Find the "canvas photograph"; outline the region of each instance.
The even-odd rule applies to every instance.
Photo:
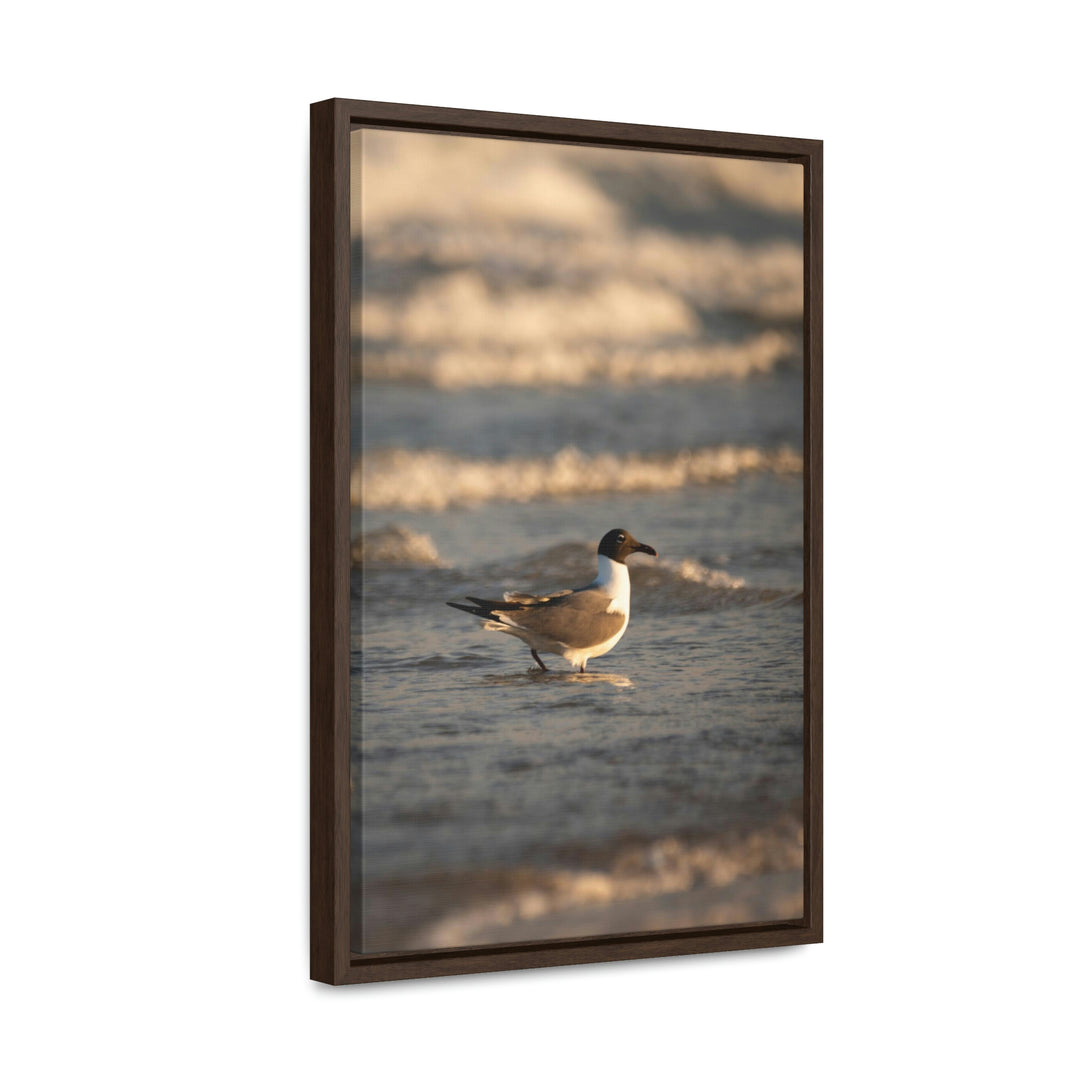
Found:
[[[804,165],[793,161],[360,125],[348,133],[349,398],[348,941],[355,957],[799,922],[805,905],[805,515]]]

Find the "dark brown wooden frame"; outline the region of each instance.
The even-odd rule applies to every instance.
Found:
[[[811,943],[823,941],[822,862],[822,142],[811,140],[330,98],[311,106],[310,374],[310,975],[318,981],[341,984]],[[349,946],[350,867],[349,670],[349,470],[350,270],[349,163],[351,129],[362,126],[744,157],[798,163],[804,167],[804,528],[805,532],[804,629],[804,915],[800,920],[723,928],[709,928],[357,957]]]

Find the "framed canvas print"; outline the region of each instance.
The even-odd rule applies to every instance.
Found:
[[[812,140],[335,99],[311,107],[311,977],[335,984],[807,943],[822,941],[821,691],[822,143]]]

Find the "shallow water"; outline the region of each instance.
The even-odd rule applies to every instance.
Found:
[[[501,921],[490,913],[493,888],[501,903],[513,905],[536,891],[535,881],[519,884],[512,872],[589,872],[611,878],[619,858],[660,844],[710,841],[728,861],[743,859],[752,874],[762,846],[773,845],[777,871],[798,869],[788,831],[798,820],[802,780],[802,691],[801,516],[792,510],[796,481],[757,476],[718,491],[685,490],[632,507],[589,508],[612,523],[625,517],[662,555],[630,559],[633,591],[631,625],[619,645],[579,675],[559,658],[547,658],[551,672],[540,674],[523,644],[444,604],[467,594],[497,596],[510,586],[538,592],[587,582],[596,570],[592,546],[550,535],[546,523],[561,519],[567,535],[577,514],[566,504],[474,507],[447,529],[434,528],[439,556],[454,555],[456,565],[369,565],[353,573],[353,778],[360,793],[352,838],[366,906],[363,951],[384,951],[452,940],[453,925],[470,926],[465,940],[496,939]],[[572,936],[582,924],[583,905],[554,899],[536,909],[546,919],[521,931]],[[755,907],[742,895],[741,911],[799,913],[801,880],[777,902],[773,882]],[[537,546],[512,559],[494,548],[495,521]],[[661,889],[650,912],[663,911],[682,890]],[[433,515],[396,515],[406,528],[430,526]],[[723,550],[707,541],[717,519],[726,522]],[[459,922],[445,926],[446,910],[430,908],[433,895],[449,903]],[[748,829],[759,838],[749,857],[739,854]],[[665,917],[705,918],[684,896],[685,910]],[[494,870],[506,873],[501,892],[491,884]],[[766,546],[754,541],[763,530],[771,539]]]

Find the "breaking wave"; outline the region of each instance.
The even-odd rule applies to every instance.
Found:
[[[371,566],[444,566],[431,537],[397,525],[389,525],[383,528],[367,532],[351,540],[351,558],[353,563]]]
[[[749,313],[765,318],[795,318],[801,314],[803,301],[803,261],[801,248],[791,242],[775,240],[748,245],[723,235],[701,238],[682,236],[652,228],[608,236],[539,235],[531,231],[514,231],[464,223],[447,228],[416,222],[367,237],[364,256],[389,279],[393,267],[421,261],[439,274],[427,289],[406,299],[401,318],[411,325],[449,288],[457,289],[460,308],[474,324],[487,316],[486,335],[502,333],[502,316],[518,305],[548,299],[548,289],[537,289],[537,281],[549,282],[549,288],[568,290],[571,300],[582,293],[582,283],[614,282],[639,289],[658,289],[704,308]],[[363,330],[370,336],[382,336],[388,324],[384,305],[374,302],[352,313],[370,317]],[[476,288],[479,283],[498,283],[498,287]],[[461,283],[474,284],[467,292]]]
[[[360,139],[352,139],[352,230],[356,235],[363,225],[370,229],[403,220],[451,223],[478,217],[494,224],[533,225],[580,231],[608,230],[621,222],[619,204],[604,194],[576,164],[575,148],[416,132],[395,132],[366,129]]]
[[[770,329],[744,341],[707,344],[682,344],[645,348],[630,345],[547,343],[533,347],[368,350],[355,360],[355,375],[370,381],[423,384],[449,390],[471,387],[516,386],[579,386],[598,383],[637,384],[696,382],[720,378],[743,378],[772,372],[780,363],[797,358],[797,345],[793,335]]]
[[[586,289],[560,285],[512,289],[493,289],[484,276],[469,268],[424,279],[408,297],[368,297],[358,303],[364,340],[386,340],[411,345],[541,345],[548,342],[607,340],[618,342],[651,341],[678,336],[696,336],[701,332],[698,317],[686,301],[672,291],[650,284],[616,279],[597,283]]]
[[[693,558],[684,558],[677,561],[637,562],[632,572],[636,590],[635,601],[638,612],[660,611],[666,614],[749,607],[766,604],[784,605],[802,601],[802,591],[748,585],[746,579],[732,575],[721,569],[709,567]]]
[[[624,222],[634,193],[647,200],[661,195],[669,206],[694,208],[726,195],[775,214],[796,215],[802,211],[803,170],[796,164],[721,157],[627,152],[622,149],[522,142],[414,132],[366,131],[352,142],[352,231],[418,219],[440,223],[454,223],[475,218],[513,226],[531,225],[585,233],[606,233]],[[622,197],[607,193],[602,179],[614,171],[630,182]]]
[[[726,445],[660,454],[586,454],[569,445],[550,457],[512,458],[504,460],[459,457],[442,450],[386,449],[366,454],[353,465],[350,481],[351,505],[368,509],[443,510],[451,506],[499,500],[523,502],[547,498],[566,498],[598,494],[651,492],[730,481],[746,473],[763,472],[791,476],[802,473],[802,456],[788,446],[775,449]]]
[[[675,837],[625,845],[606,869],[574,870],[570,869],[493,871],[473,877],[469,890],[480,894],[469,900],[462,896],[455,911],[415,932],[410,948],[439,948],[681,927],[725,925],[794,919],[802,916],[803,832],[801,822],[794,819],[781,825],[753,831],[734,840],[689,842]],[[442,897],[453,896],[454,886],[448,882],[440,888]]]

